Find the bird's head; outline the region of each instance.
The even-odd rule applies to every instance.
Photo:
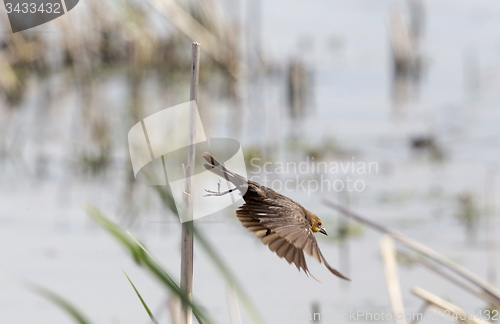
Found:
[[[322,221],[315,215],[312,217],[311,226],[311,228],[314,233],[319,232],[325,235],[328,235],[325,229]]]

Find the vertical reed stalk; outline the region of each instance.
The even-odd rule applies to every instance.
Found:
[[[188,157],[185,180],[186,182],[184,204],[190,220],[182,224],[181,268],[181,283],[180,288],[192,301],[193,291],[193,206],[194,198],[191,194],[194,186],[195,146],[196,130],[196,106],[190,104],[189,129]],[[198,101],[199,68],[200,54],[200,45],[195,42],[192,45],[192,62],[190,96],[190,100]],[[181,319],[183,324],[192,324],[192,309],[183,302],[182,308]]]
[[[388,291],[394,316],[395,322],[397,324],[406,324],[404,307],[403,303],[396,257],[396,251],[394,245],[394,240],[389,234],[385,234],[382,238],[380,244],[381,252],[384,265]]]

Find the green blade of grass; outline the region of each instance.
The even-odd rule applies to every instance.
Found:
[[[174,285],[176,289],[180,292],[181,292],[180,288],[179,287],[175,282],[165,271],[161,266],[156,260],[147,250],[131,233],[127,231],[127,233],[134,241],[149,257],[157,266],[170,281],[172,285]],[[193,313],[197,319],[200,324],[202,323],[202,319],[200,318],[198,313],[193,311]]]
[[[131,280],[125,271],[122,268],[122,270],[139,298],[143,306],[147,312],[150,318],[154,324],[158,324],[158,322],[155,318],[147,305],[140,294]]]
[[[139,246],[134,240],[130,239],[120,227],[106,218],[95,206],[87,205],[87,212],[95,221],[116,238],[129,250],[137,263],[141,266],[143,266],[148,270],[167,288],[181,299],[181,301],[191,307],[194,315],[200,324],[209,324],[213,322],[197,303],[192,302],[188,296],[179,289],[179,287],[163,269],[153,258],[149,257],[149,252]]]
[[[170,280],[175,287],[180,290],[180,288],[171,277],[167,274],[156,260],[147,250],[131,233],[127,231],[127,233],[138,246],[154,261],[163,272]]]
[[[50,301],[68,313],[77,323],[84,324],[90,324],[91,322],[87,320],[85,316],[78,310],[69,302],[67,300],[50,290],[37,284],[30,282],[25,283],[27,288],[31,291],[44,298]]]

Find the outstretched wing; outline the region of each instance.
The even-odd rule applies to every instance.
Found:
[[[290,265],[293,262],[298,269],[303,269],[305,273],[309,275],[310,273],[307,266],[302,249],[297,247],[292,243],[259,221],[255,216],[256,212],[254,206],[246,203],[236,212],[238,218],[244,227],[255,234],[262,242],[268,246],[270,250],[274,252],[281,258],[285,258]],[[263,207],[257,213],[262,214],[259,216],[268,215],[272,214],[265,214]],[[300,229],[305,232],[305,230]]]
[[[309,223],[305,217],[305,213],[302,207],[291,200],[269,189],[261,190],[262,186],[249,181],[249,188],[245,196],[246,203],[237,211],[237,216],[243,226],[256,235],[265,244],[280,257],[286,259],[290,264],[293,262],[299,270],[303,269],[306,274],[310,275],[304,256],[304,252],[313,257],[320,263],[324,262],[326,267],[334,274],[344,279],[349,280],[327,264],[320,250]],[[267,197],[270,193],[273,197]]]

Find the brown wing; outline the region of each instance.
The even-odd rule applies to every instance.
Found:
[[[253,183],[249,181],[249,189],[244,197],[246,202],[237,212],[237,216],[245,228],[255,234],[265,244],[280,257],[286,259],[290,264],[293,262],[299,270],[303,269],[306,274],[310,275],[304,256],[304,252],[313,257],[320,263],[324,262],[326,267],[334,274],[344,279],[348,279],[329,266],[322,254],[308,222],[302,207],[290,199],[260,185],[256,188],[253,188]]]

